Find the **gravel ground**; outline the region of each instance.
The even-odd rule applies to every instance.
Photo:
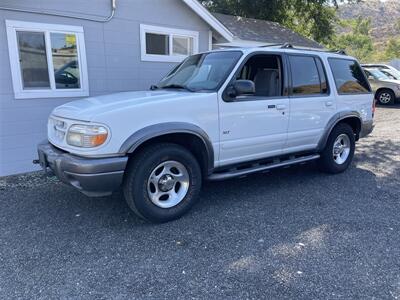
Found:
[[[177,221],[160,225],[147,224],[134,216],[121,198],[121,194],[95,199],[88,198],[71,188],[36,174],[0,179],[0,299],[19,298],[26,299],[73,298],[114,299],[131,298],[226,298],[373,299],[400,299],[400,106],[390,108],[378,108],[375,132],[359,143],[353,166],[344,174],[329,176],[318,172],[314,163],[228,181],[205,184],[200,201],[188,215]]]

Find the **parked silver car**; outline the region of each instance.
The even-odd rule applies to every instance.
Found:
[[[392,76],[396,77],[395,79],[399,80],[400,78],[400,70],[397,69],[392,66],[384,64],[363,64],[362,67],[367,69],[370,68],[377,69],[386,74],[388,73],[392,75],[388,77],[390,77]]]
[[[383,73],[383,72],[376,68],[363,68],[366,74],[376,98],[379,104],[385,105],[394,104],[396,99],[400,99],[400,80],[396,80],[392,79]]]

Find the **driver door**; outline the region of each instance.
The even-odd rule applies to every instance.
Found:
[[[251,95],[241,95],[230,99],[225,92],[221,95],[219,103],[220,113],[220,166],[280,155],[286,142],[289,119],[289,100],[286,87],[287,86],[286,63],[281,54],[251,53],[239,68],[228,88],[232,85],[236,79],[253,81],[255,85],[255,93]]]

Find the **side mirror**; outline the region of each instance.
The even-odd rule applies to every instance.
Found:
[[[228,91],[228,93],[229,97],[233,98],[242,95],[253,95],[255,92],[255,85],[253,81],[249,80],[236,80],[230,87]]]

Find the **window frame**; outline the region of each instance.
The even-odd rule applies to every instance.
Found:
[[[362,66],[361,66],[357,60],[351,58],[333,57],[329,57],[327,58],[331,74],[335,85],[336,91],[339,96],[354,95],[360,95],[373,94],[372,88]],[[339,92],[339,89],[337,85],[336,84],[336,79],[333,70],[331,66],[331,61],[334,60],[342,60],[354,62],[361,70],[365,80],[368,85],[369,89],[370,90],[366,92],[352,93],[343,93]]]
[[[325,63],[324,65],[324,60],[319,56],[314,54],[302,53],[287,53],[287,62],[290,75],[289,76],[289,97],[292,98],[303,98],[324,97],[330,97],[331,95],[331,90],[329,78],[328,79]],[[316,63],[316,60],[319,60],[323,69],[327,85],[327,93],[313,94],[303,94],[301,95],[293,94],[293,78],[292,69],[290,61],[290,56],[312,57],[314,60],[315,66],[319,77],[320,83],[320,87],[321,85],[321,76]]]
[[[239,64],[233,73],[231,78],[225,87],[222,94],[222,98],[224,102],[231,103],[247,101],[253,101],[272,100],[279,99],[288,98],[289,94],[288,93],[289,81],[288,70],[288,62],[286,58],[286,54],[282,52],[266,51],[255,51],[245,56]],[[261,55],[280,56],[281,62],[282,63],[281,70],[283,79],[282,82],[282,96],[264,96],[248,95],[244,95],[239,98],[233,98],[229,97],[227,93],[229,88],[236,80],[237,75],[241,72],[242,69],[245,65],[252,57],[257,55]]]
[[[157,26],[142,24],[140,24],[140,39],[141,57],[141,61],[158,62],[180,62],[189,56],[199,53],[199,32],[173,28]],[[169,40],[169,55],[147,54],[146,49],[146,33],[154,34],[167,35]],[[189,55],[173,55],[173,37],[184,38],[193,38],[193,52]]]
[[[41,23],[12,20],[6,20],[6,24],[9,56],[14,94],[15,99],[55,98],[64,97],[80,97],[89,96],[89,89],[86,52],[83,27],[66,25]],[[36,89],[24,89],[20,62],[17,35],[17,31],[32,32],[40,32],[44,33],[46,51],[47,67],[48,68],[50,88]],[[76,35],[77,50],[77,54],[80,76],[80,89],[57,89],[56,87],[50,36],[51,33],[72,34]]]

